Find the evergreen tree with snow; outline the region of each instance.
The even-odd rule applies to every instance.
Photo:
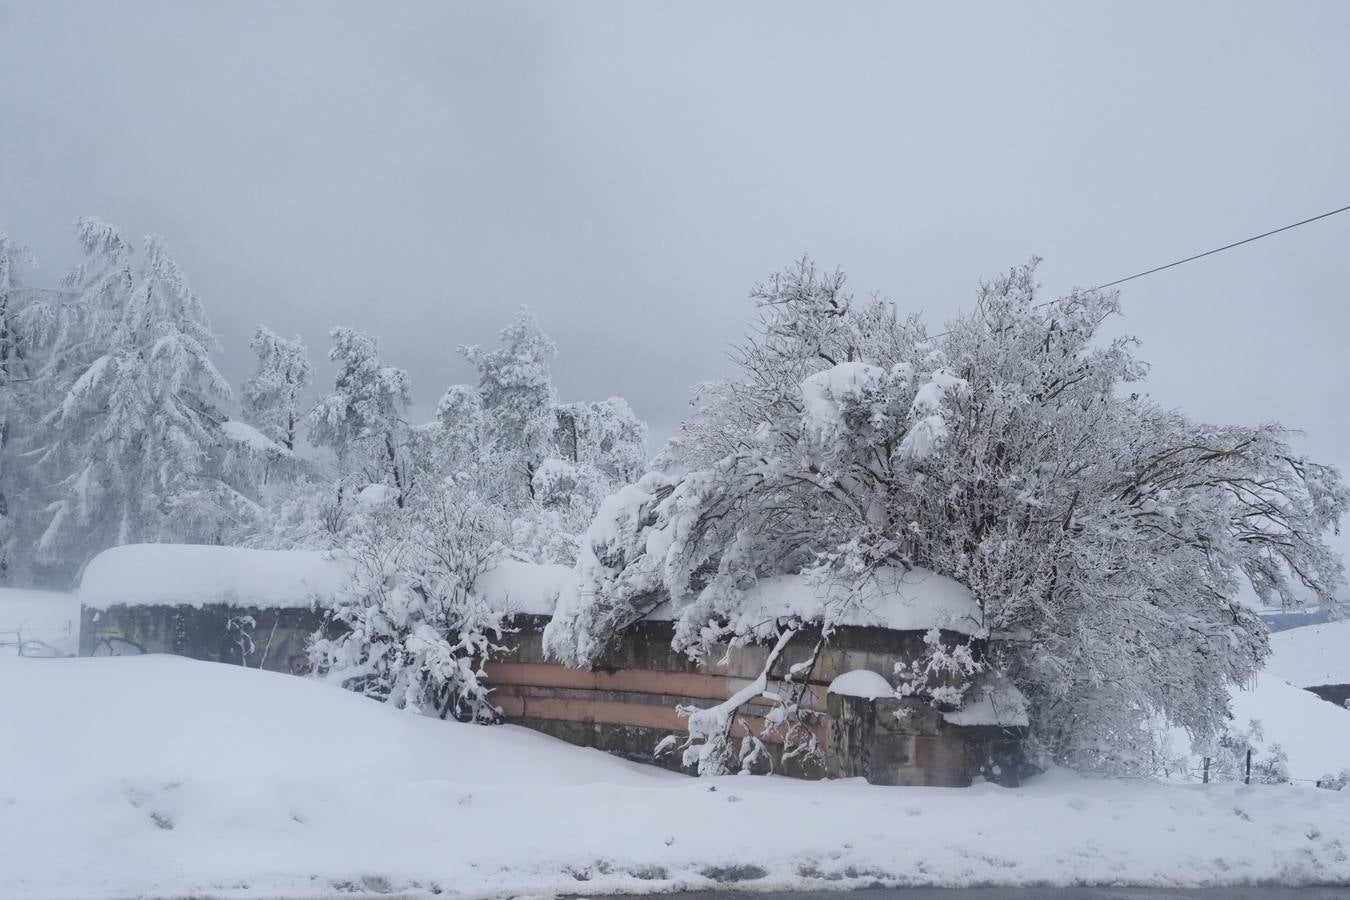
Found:
[[[357,488],[367,484],[386,484],[394,490],[397,503],[401,508],[407,503],[413,484],[414,473],[408,450],[410,432],[405,417],[411,399],[409,379],[405,370],[381,364],[376,338],[351,328],[339,327],[330,332],[332,343],[328,358],[338,366],[333,391],[321,398],[309,415],[310,438],[315,445],[330,449],[338,461],[341,479],[354,482]]]
[[[221,403],[231,398],[230,388],[209,357],[217,345],[201,302],[159,237],[148,236],[138,256],[116,228],[94,218],[78,221],[76,230],[87,258],[67,279],[79,312],[77,324],[59,337],[47,383],[61,386],[58,402],[41,420],[37,458],[57,488],[37,551],[48,558],[86,559],[104,547],[131,542],[199,538],[213,535],[185,533],[176,527],[216,529],[238,497],[210,473],[210,458],[220,444]]]
[[[29,426],[31,391],[25,389],[30,369],[31,356],[37,349],[27,335],[23,315],[23,269],[37,265],[28,248],[0,230],[0,583],[15,579],[22,552],[20,518],[27,479],[23,477],[27,467],[21,464],[18,452],[18,435]]]
[[[460,350],[478,368],[478,385],[452,385],[438,406],[438,463],[444,473],[470,477],[482,495],[494,497],[513,514],[513,548],[537,562],[573,564],[580,536],[606,493],[638,475],[645,464],[646,427],[621,397],[593,403],[557,403],[549,364],[557,349],[531,313],[524,308],[500,334],[501,346],[490,351],[474,345]]]
[[[256,369],[243,386],[242,401],[244,417],[268,438],[293,453],[301,420],[300,397],[314,379],[307,349],[299,337],[288,341],[260,324],[256,330],[249,346],[257,357]]]
[[[554,414],[555,395],[549,363],[556,354],[556,346],[543,331],[534,315],[523,308],[513,322],[500,332],[501,347],[487,351],[476,345],[462,346],[459,351],[478,369],[479,379],[477,389],[491,444],[501,463],[513,469],[520,489],[528,493],[531,489],[534,471],[543,459],[553,454],[552,438],[557,423]]]

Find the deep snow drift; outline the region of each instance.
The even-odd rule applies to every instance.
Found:
[[[0,721],[25,723],[22,741],[6,734],[0,796],[0,865],[6,898],[185,895],[330,895],[337,890],[423,892],[447,890],[486,896],[548,892],[595,893],[705,887],[737,878],[756,888],[904,884],[1052,883],[1229,884],[1273,880],[1301,883],[1350,881],[1350,795],[1304,787],[1180,786],[1089,780],[1054,772],[1021,789],[882,788],[858,782],[811,783],[771,778],[694,779],[641,767],[510,726],[482,727],[419,718],[309,680],[170,657],[151,656],[72,660],[12,660],[0,669]]]

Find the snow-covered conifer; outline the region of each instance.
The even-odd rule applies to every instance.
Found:
[[[328,356],[337,366],[334,390],[319,400],[309,416],[310,437],[315,445],[329,448],[337,459],[344,478],[358,477],[365,483],[387,484],[394,489],[398,505],[406,504],[412,488],[413,473],[408,454],[408,426],[404,416],[411,400],[409,379],[405,370],[381,364],[376,339],[355,329],[338,327],[329,332],[333,343]]]
[[[210,477],[209,459],[219,444],[223,414],[216,404],[230,398],[230,388],[209,357],[217,345],[202,304],[159,237],[148,236],[138,257],[114,227],[95,219],[81,219],[76,228],[87,257],[66,282],[77,292],[78,328],[59,335],[47,381],[63,386],[56,405],[43,417],[37,455],[59,490],[47,509],[50,518],[37,548],[45,556],[83,559],[105,547],[132,541],[197,538],[173,531],[172,521],[215,521],[229,513],[230,490]]]
[[[301,418],[300,396],[313,380],[313,371],[308,358],[308,351],[299,337],[288,341],[260,324],[251,340],[250,348],[258,358],[256,370],[244,384],[242,393],[243,409],[246,419],[267,437],[294,452]]]
[[[19,521],[22,516],[22,501],[26,479],[22,476],[27,468],[19,464],[17,434],[27,427],[30,411],[31,391],[24,389],[28,379],[30,357],[36,349],[26,332],[22,318],[22,269],[36,265],[36,260],[27,248],[0,230],[0,581],[8,581],[15,577],[22,553]]]
[[[543,459],[552,454],[552,439],[556,424],[553,408],[555,397],[549,362],[556,354],[556,346],[543,331],[534,315],[523,308],[514,321],[500,332],[501,347],[488,351],[476,345],[462,346],[459,351],[478,369],[479,379],[477,389],[493,448],[501,464],[513,467],[520,490],[528,492],[534,470]]]

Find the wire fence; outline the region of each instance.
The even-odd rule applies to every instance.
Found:
[[[68,620],[62,627],[28,627],[24,626],[0,629],[0,654],[34,658],[75,657],[72,646],[76,635],[75,622]]]

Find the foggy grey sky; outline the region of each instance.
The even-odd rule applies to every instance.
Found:
[[[222,365],[236,384],[248,366],[247,337],[256,323],[303,336],[321,358],[328,326],[347,323],[379,334],[387,361],[409,368],[422,407],[471,373],[453,354],[459,342],[490,342],[520,303],[530,304],[561,348],[555,375],[564,400],[623,394],[663,437],[682,416],[691,384],[726,372],[725,349],[751,319],[748,286],[803,252],[847,271],[858,294],[879,291],[938,322],[971,300],[978,281],[1038,253],[1047,292],[1099,283],[1350,202],[1350,5],[1343,3],[782,4],[72,3],[0,3],[0,225],[37,250],[53,283],[75,256],[69,221],[83,213],[165,236],[206,303],[226,349]],[[1123,328],[1142,337],[1154,396],[1199,418],[1249,423],[1274,419],[1309,430],[1308,449],[1328,461],[1349,464],[1350,214],[1125,286]]]

